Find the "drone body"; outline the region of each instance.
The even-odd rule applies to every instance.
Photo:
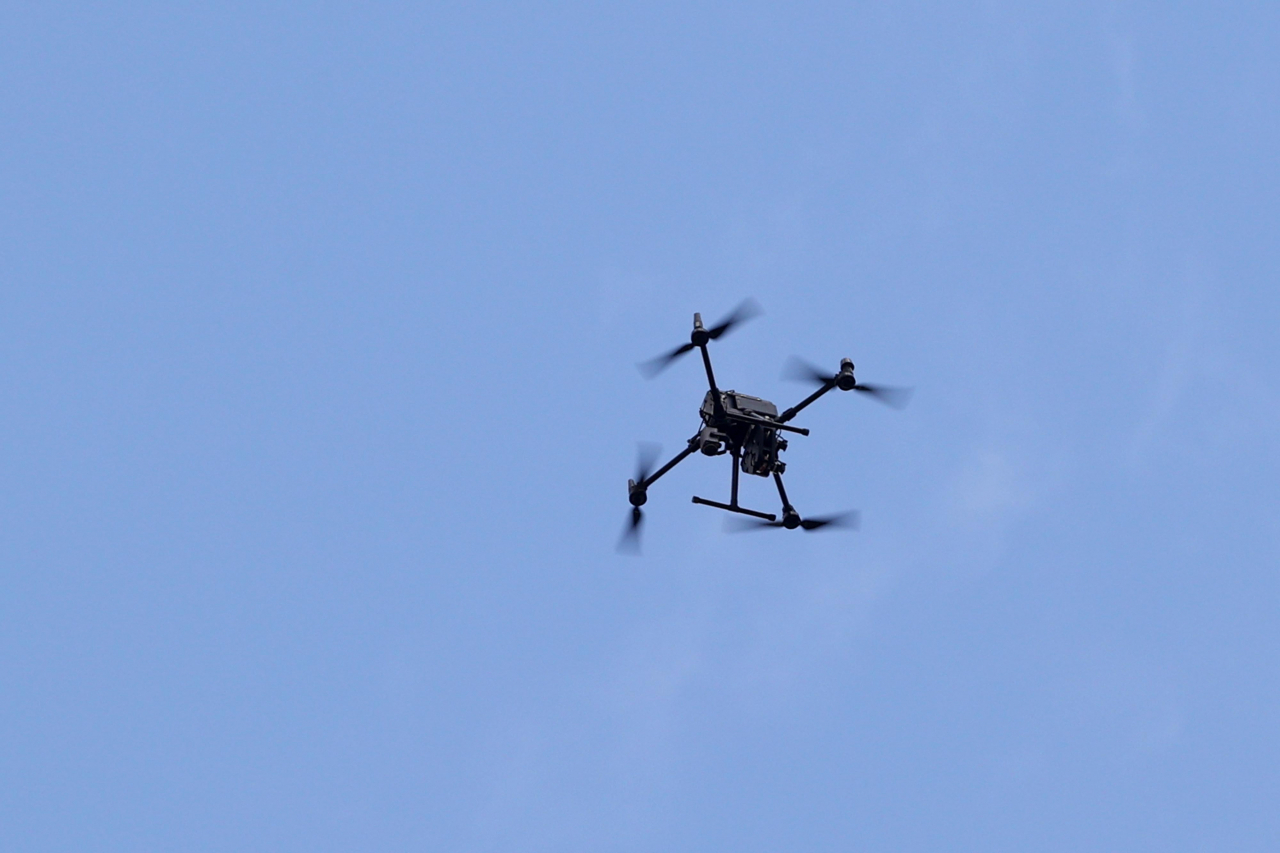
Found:
[[[778,456],[789,445],[782,433],[809,434],[809,430],[788,424],[795,415],[832,389],[862,391],[894,407],[905,405],[909,390],[859,384],[855,378],[853,361],[843,358],[838,373],[828,375],[793,358],[792,374],[818,383],[820,387],[802,401],[780,413],[772,402],[731,390],[721,391],[717,386],[707,346],[738,323],[755,315],[759,309],[749,299],[723,322],[709,330],[704,327],[700,314],[695,313],[690,342],[641,366],[641,371],[652,377],[682,355],[697,348],[701,354],[709,386],[699,411],[702,425],[680,453],[656,471],[650,471],[654,460],[642,458],[636,476],[628,481],[628,494],[632,509],[630,524],[619,547],[636,544],[648,487],[688,456],[698,451],[708,456],[730,455],[732,460],[730,500],[727,504],[695,496],[693,502],[760,519],[753,526],[816,529],[830,525],[856,526],[856,513],[820,518],[802,518],[789,501],[781,478],[787,466]],[[782,516],[743,507],[738,503],[739,473],[773,478],[782,504]]]

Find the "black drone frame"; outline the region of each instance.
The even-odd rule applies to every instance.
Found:
[[[758,308],[749,299],[723,322],[708,330],[696,312],[689,342],[641,366],[641,371],[654,376],[676,359],[696,348],[701,355],[709,386],[701,411],[703,425],[682,450],[658,469],[649,472],[654,459],[642,459],[636,476],[628,481],[628,495],[632,508],[631,527],[624,535],[624,541],[637,535],[649,487],[691,454],[700,449],[707,456],[730,455],[733,461],[729,504],[694,496],[692,502],[759,519],[757,526],[815,529],[834,523],[849,523],[850,515],[803,519],[790,503],[781,476],[786,466],[777,455],[788,446],[780,432],[808,435],[810,430],[788,424],[796,415],[833,389],[862,391],[894,406],[904,404],[909,390],[859,384],[855,378],[853,361],[843,358],[838,373],[828,374],[795,359],[791,372],[801,378],[818,382],[819,388],[798,403],[779,414],[773,404],[762,399],[718,389],[707,346],[738,323],[758,313]],[[782,504],[782,517],[740,506],[738,499],[740,471],[773,478]]]

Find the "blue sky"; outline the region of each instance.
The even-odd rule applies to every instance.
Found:
[[[1280,841],[1280,599],[1278,291],[1280,12],[1266,4],[980,3],[846,4],[440,4],[24,4],[7,7],[0,27],[1,419],[0,838],[14,850],[1274,850]],[[685,340],[694,310],[716,319],[751,295],[766,313],[713,348],[720,384],[789,405],[806,391],[778,377],[791,353],[831,367],[851,356],[862,379],[916,387],[905,413],[834,394],[796,419],[813,432],[787,450],[789,495],[803,514],[860,509],[860,532],[725,534],[721,514],[688,500],[727,494],[725,461],[691,458],[651,490],[642,558],[615,555],[637,441],[662,441],[670,454],[693,432],[705,379],[692,358],[647,383],[633,365]],[[751,478],[743,502],[772,509],[773,488]]]

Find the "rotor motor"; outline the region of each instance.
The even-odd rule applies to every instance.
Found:
[[[845,391],[853,390],[857,384],[854,374],[854,364],[850,359],[844,358],[841,362],[841,368],[835,379],[837,387]]]

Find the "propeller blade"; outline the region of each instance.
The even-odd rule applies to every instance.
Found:
[[[861,521],[858,511],[851,511],[830,516],[822,517],[806,518],[801,521],[801,526],[804,530],[809,531],[830,527],[857,530]]]
[[[816,530],[829,527],[836,528],[858,529],[860,522],[860,517],[857,510],[828,516],[802,519],[799,526],[806,531]],[[785,528],[784,521],[779,520],[771,522],[762,520],[733,518],[728,518],[725,523],[726,531],[737,533],[768,528]]]
[[[782,521],[771,521],[734,517],[730,517],[725,519],[725,528],[727,532],[738,533],[762,529],[772,527],[783,527]]]
[[[656,463],[661,452],[661,445],[653,442],[639,442],[637,452],[637,462],[635,478],[636,484],[643,483],[655,469]]]
[[[707,330],[708,339],[717,339],[739,324],[760,314],[762,308],[752,299],[748,298],[738,305],[731,314],[717,325]],[[691,341],[647,361],[636,364],[639,371],[647,378],[653,378],[664,370],[675,360],[694,349],[695,345]]]
[[[909,402],[913,393],[913,388],[892,386],[861,384],[854,386],[853,390],[868,394],[874,399],[896,409],[902,410]]]
[[[624,530],[615,549],[620,553],[640,554],[640,535],[643,519],[643,513],[640,507],[632,507],[629,523]]]
[[[784,366],[783,378],[795,381],[809,382],[820,385],[835,381],[835,374],[825,372],[806,361],[796,356],[790,356]]]
[[[761,314],[763,310],[754,299],[748,298],[738,305],[731,314],[718,324],[708,330],[708,336],[712,339],[717,339],[737,325]]]
[[[664,370],[676,359],[695,348],[692,343],[687,343],[669,352],[644,362],[637,364],[637,368],[645,378],[652,379]]]

